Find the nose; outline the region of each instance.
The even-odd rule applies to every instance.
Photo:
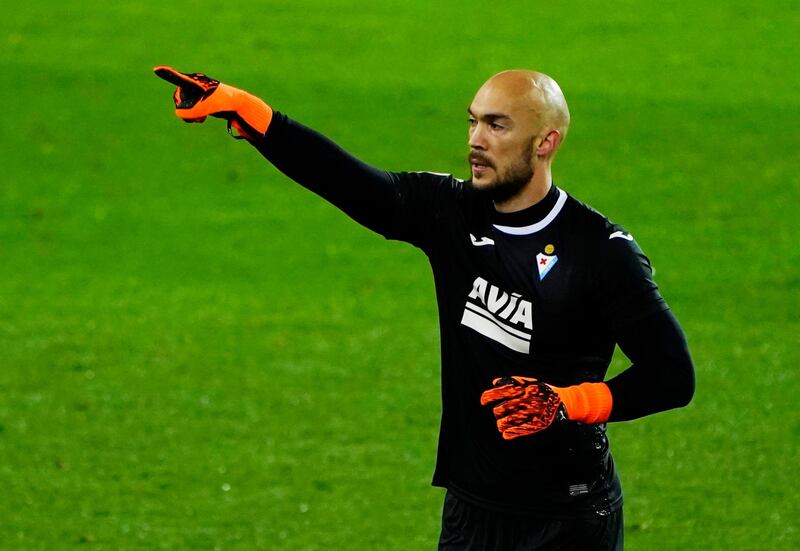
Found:
[[[468,144],[471,149],[486,150],[485,130],[484,126],[479,122],[471,127],[469,131],[469,135]]]

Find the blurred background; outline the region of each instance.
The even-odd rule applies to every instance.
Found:
[[[467,177],[466,108],[485,78],[506,68],[533,68],[553,75],[565,92],[572,114],[571,132],[553,168],[557,184],[629,229],[652,260],[662,292],[685,327],[697,367],[698,391],[690,407],[608,428],[626,496],[626,540],[630,549],[797,549],[800,545],[796,468],[800,463],[798,194],[800,11],[797,2],[576,2],[555,4],[397,1],[199,2],[183,5],[149,1],[61,2],[35,0],[6,9],[0,25],[0,122],[0,488],[0,549],[433,549],[438,535],[442,490],[430,487],[439,417],[438,331],[431,272],[421,251],[373,235],[277,172],[247,144],[229,139],[220,120],[186,126],[173,115],[170,87],[150,72],[158,63],[207,74],[257,94],[277,109],[321,131],[364,160],[389,170],[429,170]],[[611,374],[628,365],[617,355]]]

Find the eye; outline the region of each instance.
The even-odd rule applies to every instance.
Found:
[[[477,122],[477,120],[473,117],[469,117],[468,120],[468,122],[470,126],[474,126]]]
[[[490,123],[490,128],[493,130],[499,130],[504,128],[503,126],[495,122],[491,122],[493,123]]]

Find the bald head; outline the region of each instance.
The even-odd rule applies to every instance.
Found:
[[[570,115],[564,95],[555,80],[543,73],[527,70],[507,70],[493,76],[477,91],[476,98],[498,107],[505,106],[505,110],[518,112],[531,127],[533,134],[546,130],[557,130],[563,140],[568,130],[570,119]]]
[[[475,188],[490,192],[497,209],[505,212],[527,207],[544,197],[551,185],[551,163],[568,131],[570,116],[562,91],[553,79],[542,73],[524,70],[509,70],[494,75],[479,89],[469,107],[469,160],[472,174],[471,185]]]

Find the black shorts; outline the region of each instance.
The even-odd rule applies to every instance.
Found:
[[[447,491],[443,507],[442,527],[438,550],[443,551],[527,551],[532,550],[621,551],[623,547],[623,514],[621,508],[609,515],[586,519],[547,519],[518,515],[513,515],[487,510],[464,501]]]

